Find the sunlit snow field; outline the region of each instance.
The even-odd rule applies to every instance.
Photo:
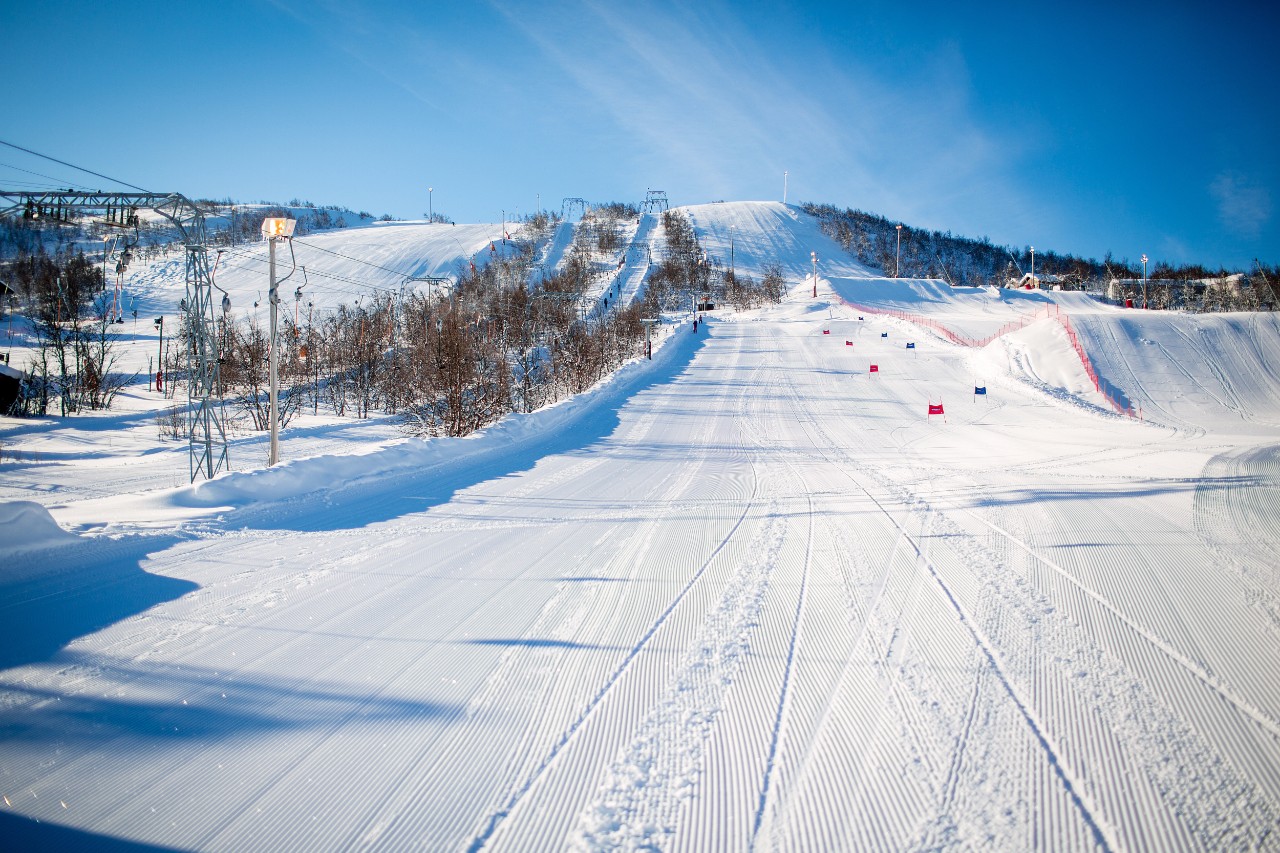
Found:
[[[189,850],[502,849],[1277,849],[1280,838],[1280,326],[1273,314],[1190,315],[1115,309],[1078,294],[1000,291],[887,279],[851,260],[799,210],[767,202],[686,207],[704,245],[755,277],[777,261],[794,287],[780,307],[716,313],[694,333],[686,317],[670,316],[652,361],[639,358],[588,393],[462,439],[408,439],[392,420],[302,415],[282,433],[282,466],[267,470],[262,435],[233,434],[230,474],[189,485],[186,445],[157,437],[158,396],[138,384],[107,415],[0,422],[0,836],[67,849],[115,840]],[[399,224],[310,237],[316,244],[414,275],[437,275],[486,250],[498,227]],[[1046,310],[1066,314],[1096,372],[1142,416],[1120,415],[1094,388],[1063,327]],[[148,309],[174,311],[183,282],[157,265],[137,282]],[[223,280],[243,311],[264,277],[249,261]],[[881,311],[905,312],[974,339],[1028,321],[979,348]],[[328,270],[393,289],[403,282],[333,256]],[[631,254],[618,274],[626,300],[640,294],[643,253]],[[662,231],[649,215],[628,236],[659,251]],[[142,322],[133,358],[155,351],[154,329]],[[556,266],[568,240],[562,230],[547,245],[543,263]],[[818,297],[812,294],[810,251],[819,255]],[[333,283],[326,305],[357,297]]]

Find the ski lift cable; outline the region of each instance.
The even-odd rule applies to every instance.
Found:
[[[42,192],[47,190],[50,185],[46,182],[40,182],[28,180],[6,178],[5,183],[11,186],[16,186],[20,188],[31,188],[33,192]],[[91,191],[84,185],[77,184],[69,181],[62,181],[49,177],[48,181],[55,181],[61,186],[66,186],[72,188],[78,188],[84,191]],[[0,164],[1,168],[6,164]]]
[[[281,279],[276,280],[276,288],[278,292],[279,286],[289,279],[297,270],[298,266],[296,256],[293,245],[294,241],[291,239],[286,241],[289,246],[291,255],[292,267],[289,273]]]
[[[404,272],[391,269],[372,262],[321,247],[296,238],[292,242],[296,242],[309,248],[369,266],[400,276],[404,276]]]
[[[365,281],[348,277],[338,274],[312,268],[308,264],[308,273],[387,293],[396,293],[396,289],[378,285]],[[228,254],[265,265],[269,263],[266,259],[250,252],[237,251],[233,249],[227,249]]]
[[[45,159],[112,182],[127,187],[146,193],[151,191],[135,185],[53,157],[0,139],[0,144]]]
[[[308,278],[307,285],[312,291],[340,296],[349,296],[351,291],[309,283],[309,275],[315,275],[341,282],[390,294],[396,293],[391,289],[376,286],[369,283],[322,271],[307,269],[305,274]],[[229,254],[266,265],[267,261],[250,255],[238,253],[227,250]],[[249,271],[249,268],[241,264],[228,261],[227,265],[234,269]]]
[[[308,268],[308,276],[313,275],[342,282],[369,289],[391,294],[396,293],[395,289],[381,286],[337,274]],[[268,261],[250,254],[227,251],[233,255],[259,264],[266,265]],[[235,265],[240,269],[248,269],[242,265]],[[328,292],[341,292],[332,290]],[[313,288],[318,287],[312,284]],[[323,290],[325,288],[317,288]]]
[[[396,292],[396,288],[380,286],[376,284],[337,273],[327,273],[322,270],[318,270],[309,264],[307,264],[308,272],[313,275],[322,275],[326,278],[333,278],[354,284],[359,284],[363,287],[369,287],[378,291],[384,291],[390,293]],[[269,264],[268,260],[252,251],[238,251],[228,247],[229,254],[253,261],[260,264]]]
[[[11,163],[0,163],[0,167],[7,168],[50,180],[60,185],[65,184],[70,187],[78,187],[84,189],[89,189],[88,185],[83,184],[66,179],[48,175],[43,173],[17,166]]]

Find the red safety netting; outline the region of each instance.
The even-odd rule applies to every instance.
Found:
[[[882,309],[851,302],[837,297],[844,304],[864,314],[876,314],[894,317],[935,331],[955,344],[971,347],[983,347],[1002,336],[1024,328],[1028,325],[1043,319],[1053,319],[1063,327],[1072,346],[1095,389],[1118,413],[1131,417],[1140,417],[1140,411],[1120,401],[1124,396],[1120,390],[1099,376],[1091,360],[1081,344],[1068,315],[1055,303],[1039,308],[1033,313],[1019,316],[985,338],[975,339],[952,331],[938,321],[908,312],[892,309]]]

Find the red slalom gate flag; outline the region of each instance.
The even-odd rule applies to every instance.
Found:
[[[825,328],[822,332],[823,335],[828,335],[830,334],[830,330],[826,329]]]
[[[846,346],[853,346],[853,342],[850,340],[846,340],[845,343]]]
[[[944,415],[944,410],[942,402],[936,404],[928,403],[928,413],[930,416],[935,415]]]
[[[879,369],[877,364],[871,364],[870,367],[870,371],[871,373],[875,373],[879,372]]]

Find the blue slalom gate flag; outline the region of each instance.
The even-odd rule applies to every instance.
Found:
[[[909,342],[905,345],[907,349],[915,349],[915,343],[913,342]]]
[[[986,395],[987,391],[985,386],[975,386],[974,392],[975,396],[978,395]]]
[[[888,332],[882,332],[881,337],[883,338],[887,338],[888,336]]]

